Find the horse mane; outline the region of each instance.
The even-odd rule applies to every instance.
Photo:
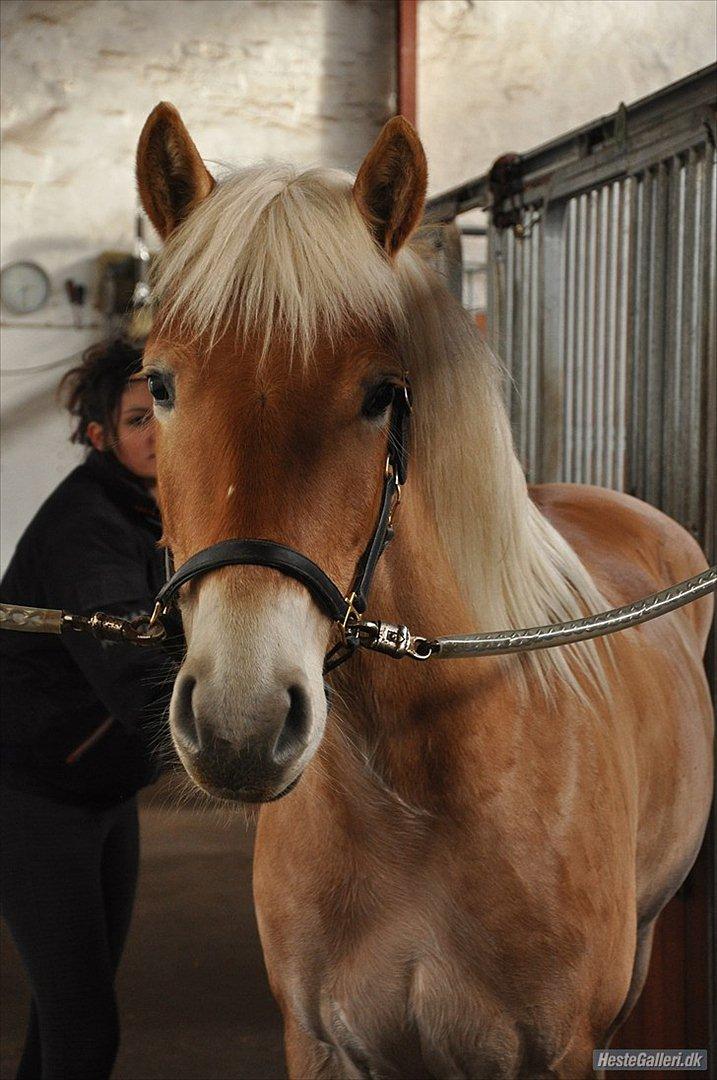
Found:
[[[405,246],[391,265],[374,241],[352,198],[352,177],[343,172],[318,168],[302,171],[273,163],[230,172],[170,237],[154,268],[154,298],[164,322],[177,322],[197,336],[217,341],[232,321],[263,343],[263,358],[277,330],[294,346],[290,355],[308,363],[319,334],[337,341],[350,319],[381,331],[389,323],[398,339],[414,392],[410,483],[420,483],[434,515],[444,548],[474,616],[476,631],[524,627],[576,619],[609,606],[572,548],[531,502],[515,450],[501,390],[504,373],[469,316],[419,254],[420,241]],[[586,685],[604,686],[605,643],[585,642],[578,645],[505,658],[506,668],[524,686],[531,675],[547,693],[558,678],[583,698]]]

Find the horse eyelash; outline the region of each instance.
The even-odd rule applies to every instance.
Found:
[[[367,419],[371,421],[377,421],[383,416],[391,404],[398,385],[392,381],[388,380],[384,380],[372,389],[366,397],[362,406],[362,415]],[[390,395],[385,406],[377,412],[370,412],[369,408],[373,400],[384,390],[390,390]]]

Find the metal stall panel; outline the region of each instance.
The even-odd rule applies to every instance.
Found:
[[[667,92],[660,94],[660,108],[630,141],[630,109],[614,114],[611,137],[602,143],[582,132],[566,138],[564,162],[545,172],[545,151],[536,151],[536,173],[530,170],[531,154],[525,157],[520,191],[511,193],[510,202],[519,208],[518,228],[489,228],[488,328],[491,344],[506,364],[506,397],[518,451],[530,482],[559,480],[595,484],[627,491],[659,507],[685,525],[702,544],[711,559],[715,557],[715,226],[716,222],[714,104],[706,99],[704,73],[697,73],[691,99],[684,82],[677,85],[673,117]],[[485,196],[487,185],[476,181],[471,186]],[[552,154],[560,159],[560,146],[552,143]]]

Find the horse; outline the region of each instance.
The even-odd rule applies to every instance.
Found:
[[[188,776],[207,793],[231,803],[259,804],[254,867],[256,912],[270,985],[283,1014],[288,1074],[291,1078],[589,1077],[594,1048],[605,1047],[638,998],[647,972],[655,921],[692,866],[703,837],[711,800],[711,704],[701,659],[711,617],[711,597],[608,639],[518,656],[417,662],[360,651],[330,675],[331,708],[321,673],[337,630],[305,585],[273,566],[234,564],[187,582],[180,602],[188,649],[173,690],[169,726]],[[155,320],[144,358],[158,418],[158,488],[166,542],[179,562],[226,538],[253,537],[292,547],[347,587],[378,513],[396,394],[412,389],[408,478],[369,598],[369,613],[437,636],[550,623],[621,605],[699,572],[707,563],[692,536],[660,511],[623,493],[565,483],[528,488],[515,452],[501,394],[502,370],[466,313],[423,259],[420,229],[428,176],[425,154],[415,130],[401,117],[388,121],[354,178],[340,171],[267,164],[212,178],[176,109],[161,102],[146,121],[138,146],[137,175],[141,202],[164,242],[154,281]]]

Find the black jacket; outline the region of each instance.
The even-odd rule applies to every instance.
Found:
[[[159,759],[168,746],[165,715],[175,668],[161,649],[102,643],[85,634],[48,635],[1,632],[2,699],[0,713],[3,777],[7,784],[44,790],[67,800],[107,804],[127,798],[157,776]],[[156,545],[162,531],[156,505],[138,480],[110,454],[92,451],[84,463],[72,471],[42,506],[23,535],[0,585],[1,602],[62,609],[84,615],[99,610],[120,615],[147,613],[164,578],[164,560]],[[104,725],[104,733],[83,750],[82,745]]]

